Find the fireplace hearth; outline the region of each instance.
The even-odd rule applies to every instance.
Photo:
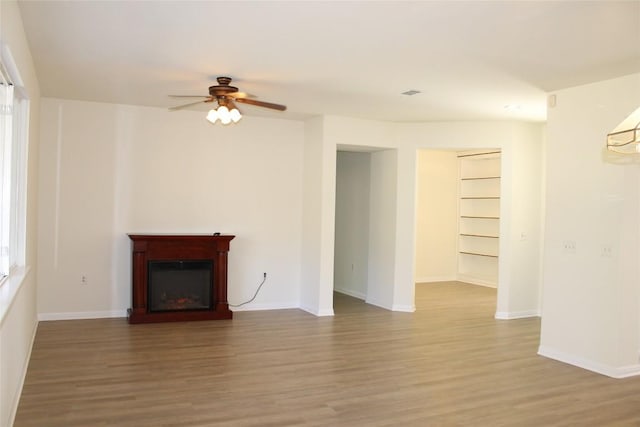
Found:
[[[229,242],[236,236],[224,235],[155,235],[129,234],[132,244],[132,308],[128,310],[128,323],[140,323],[174,321],[230,319],[233,313],[228,309],[227,295],[227,256],[229,249]]]

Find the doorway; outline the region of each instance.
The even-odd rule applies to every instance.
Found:
[[[335,220],[334,265],[334,290],[362,299],[367,303],[391,310],[394,309],[395,257],[397,201],[398,157],[397,149],[370,148],[355,152],[338,150],[336,166],[336,197]]]
[[[417,159],[415,284],[424,283],[455,281],[494,288],[498,288],[500,205],[500,177],[501,173],[500,150],[491,149],[468,151],[438,150],[418,150]]]
[[[363,300],[367,298],[368,279],[370,192],[371,155],[367,152],[337,151],[336,164],[335,238],[334,259],[334,291]]]

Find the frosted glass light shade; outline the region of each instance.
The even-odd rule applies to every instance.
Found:
[[[640,154],[640,107],[633,112],[614,129],[607,136],[607,148],[608,150],[624,154]]]
[[[218,114],[216,110],[215,109],[211,109],[208,113],[206,117],[206,119],[212,123],[213,125],[219,119]]]
[[[234,108],[230,111],[230,117],[233,122],[236,123],[242,118],[242,116],[238,109]]]
[[[231,122],[231,118],[230,113],[227,107],[223,105],[218,108],[217,113],[218,111],[218,116],[222,124],[228,124]]]

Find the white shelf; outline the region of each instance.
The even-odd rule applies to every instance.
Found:
[[[497,285],[498,277],[498,271],[500,200],[500,153],[493,151],[490,156],[484,155],[469,155],[459,156],[460,168],[459,206],[458,273],[459,277],[473,278]]]
[[[498,176],[485,176],[481,177],[464,177],[460,179],[463,181],[482,180],[500,179],[502,177]]]
[[[489,238],[499,238],[499,236],[495,235],[490,235],[476,234],[472,234],[460,233],[460,236],[466,237],[470,237]]]
[[[486,254],[483,253],[469,252],[460,251],[459,253],[461,254],[468,255],[478,256],[494,258],[498,258],[498,255]]]

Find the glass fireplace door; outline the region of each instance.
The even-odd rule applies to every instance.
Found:
[[[213,262],[209,260],[179,260],[175,261],[148,261],[148,303],[149,311],[153,312],[212,309],[213,305]]]

